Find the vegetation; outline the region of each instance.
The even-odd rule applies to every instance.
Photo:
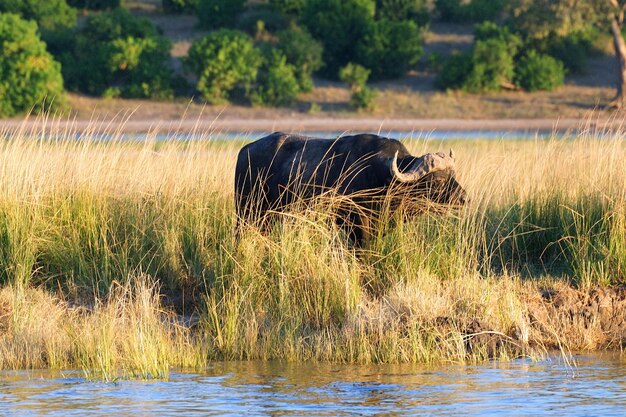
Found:
[[[621,132],[598,132],[572,140],[513,142],[476,141],[456,143],[460,181],[468,190],[474,202],[461,210],[412,218],[387,213],[365,251],[354,251],[332,221],[332,194],[303,210],[296,209],[282,216],[275,228],[264,234],[252,228],[242,230],[238,241],[232,234],[234,215],[232,183],[238,145],[209,141],[75,141],[68,129],[66,139],[46,140],[25,128],[0,144],[0,273],[0,368],[79,367],[106,379],[121,376],[166,377],[170,366],[201,366],[211,359],[311,359],[356,362],[426,362],[479,360],[488,356],[535,355],[548,348],[594,349],[615,343],[620,333],[605,327],[598,310],[588,318],[575,312],[596,294],[626,282],[626,224],[624,220],[626,167],[620,163],[626,156],[626,148]],[[468,325],[477,320],[501,342],[490,354],[487,344],[469,344]],[[414,154],[440,149],[441,143],[406,142]],[[192,326],[184,325],[173,311],[193,315]]]
[[[108,10],[118,8],[121,4],[121,0],[67,0],[68,5],[72,7],[81,9],[98,10]]]
[[[297,27],[287,30],[281,31],[277,33],[278,41],[275,47],[284,54],[288,63],[294,66],[294,71],[301,91],[307,92],[312,90],[314,86],[312,78],[313,73],[321,68],[323,64],[322,57],[323,53],[323,49],[320,43],[313,39],[309,33]]]
[[[527,44],[507,27],[499,26],[491,22],[486,22],[477,26],[475,30],[475,42],[470,54],[455,54],[448,59],[440,72],[436,82],[437,86],[442,89],[463,89],[469,92],[478,93],[497,91],[506,88],[520,87],[528,91],[545,90],[551,90],[563,84],[565,75],[565,68],[562,62],[546,54],[541,54]],[[523,49],[526,53],[519,53]]]
[[[374,91],[368,88],[366,84],[370,74],[369,70],[357,64],[350,63],[340,70],[340,80],[348,84],[351,92],[350,104],[357,110],[369,109],[369,110],[373,109],[376,95]]]
[[[321,42],[324,48],[324,61],[325,65],[322,71],[324,75],[330,78],[337,78],[339,69],[350,62],[358,62],[355,47],[363,37],[373,20],[375,9],[374,0],[309,0],[303,12],[302,22],[312,35]]]
[[[200,29],[242,31],[248,34],[255,52],[249,52],[252,65],[248,71],[216,68],[221,63],[232,62],[233,56],[207,65],[201,62],[211,53],[198,53],[182,58],[187,63],[181,67],[170,55],[171,44],[148,19],[131,14],[120,0],[0,0],[0,12],[8,11],[36,21],[48,50],[62,65],[62,73],[67,89],[96,96],[162,99],[170,99],[176,94],[191,94],[188,81],[197,82],[197,90],[203,98],[212,103],[247,97],[256,103],[293,103],[296,94],[312,91],[314,75],[338,80],[340,69],[352,62],[369,70],[371,80],[399,78],[420,67],[424,41],[423,32],[432,19],[462,23],[476,22],[475,42],[470,52],[452,54],[445,62],[438,52],[431,55],[429,70],[437,73],[435,86],[441,90],[458,89],[478,94],[512,90],[553,89],[561,84],[561,63],[567,73],[584,73],[588,56],[607,48],[601,45],[611,31],[618,55],[626,57],[626,44],[621,36],[624,10],[622,1],[579,2],[536,0],[438,0],[433,3],[422,0],[270,0],[260,2],[213,0],[162,0],[160,11],[167,13],[192,13],[198,16]],[[283,84],[286,99],[269,99],[267,85],[270,73],[294,73],[298,86],[298,93],[291,86],[290,75]],[[266,56],[285,56],[286,66],[257,73],[261,62],[258,50],[271,47],[279,51]],[[76,26],[75,8],[108,11],[108,13],[86,12],[85,25]],[[621,107],[623,82],[611,106]],[[210,67],[210,74],[228,73],[224,80],[201,72]],[[529,65],[537,72],[529,82]],[[371,90],[364,89],[362,94],[371,95]],[[623,68],[619,79],[626,77]],[[225,83],[224,91],[217,85]]]
[[[76,22],[76,11],[66,3],[66,0],[0,0],[0,13],[13,13],[18,15],[27,20],[34,20],[42,30],[57,30],[70,28],[74,26]]]
[[[216,103],[226,100],[231,97],[234,91],[239,88],[247,93],[256,79],[258,70],[262,60],[260,53],[254,47],[252,40],[245,33],[226,29],[221,29],[195,41],[190,48],[188,56],[184,62],[187,70],[198,77],[197,88],[203,98],[212,103]]]
[[[413,22],[409,20],[398,21],[384,20],[379,20],[370,24],[362,39],[356,47],[357,55],[357,62],[370,70],[373,79],[396,78],[402,76],[411,68],[416,65],[423,52],[422,46],[423,42],[421,29]]]
[[[505,8],[511,2],[508,0],[472,0],[468,1],[460,0],[435,0],[435,8],[439,13],[441,20],[458,23],[463,22],[473,22],[480,23],[486,21],[493,21],[503,13]]]
[[[22,112],[30,111],[49,110],[53,108],[59,108],[63,103],[64,92],[60,66],[46,50],[46,46],[39,37],[36,23],[23,20],[17,15],[3,12],[0,16],[0,50],[4,52],[0,64],[0,116],[12,116]]]
[[[300,16],[308,0],[269,0],[269,4],[276,10],[288,16],[296,17],[296,18]]]
[[[562,85],[564,81],[565,72],[564,65],[559,61],[547,55],[539,54],[532,50],[520,59],[517,67],[515,76],[516,84],[527,91],[548,90],[552,90],[556,87]]]
[[[429,12],[425,0],[376,0],[376,16],[380,19],[386,19],[394,21],[403,21],[410,20],[421,26],[427,24],[430,20]]]
[[[160,35],[155,26],[146,18],[134,16],[124,9],[116,9],[112,11],[89,15],[81,28],[66,34],[56,48],[63,67],[64,78],[69,89],[99,96],[111,97],[168,98],[173,97],[172,73],[168,65],[170,44],[168,40]]]
[[[255,89],[250,94],[251,102],[256,105],[287,106],[293,104],[300,90],[299,82],[295,74],[295,67],[287,63],[286,57],[278,50],[274,49],[270,49],[263,58],[263,63],[260,68]]]
[[[162,8],[165,13],[182,13],[193,14],[198,11],[198,7],[200,0],[162,0]]]
[[[246,0],[198,0],[197,13],[199,20],[199,25],[204,28],[210,29],[214,29],[226,27],[233,27],[239,14],[243,11]]]

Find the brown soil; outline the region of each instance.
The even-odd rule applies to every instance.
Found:
[[[527,317],[528,329],[512,328],[505,334],[491,330],[488,324],[474,320],[465,326],[467,351],[481,350],[491,357],[495,356],[503,348],[510,352],[521,352],[528,344],[541,346],[546,349],[561,349],[573,346],[576,350],[619,349],[626,346],[626,287],[614,288],[599,287],[588,290],[579,290],[565,284],[560,284],[555,287],[543,290],[538,294],[530,294],[527,302],[531,315]],[[557,334],[568,334],[568,340],[558,341]]]

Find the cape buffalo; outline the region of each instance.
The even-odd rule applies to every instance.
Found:
[[[235,174],[235,199],[238,221],[266,224],[269,212],[281,212],[295,202],[305,202],[328,191],[335,193],[352,203],[337,212],[338,222],[348,226],[355,243],[360,244],[370,230],[370,221],[383,210],[382,201],[389,201],[390,193],[397,197],[395,207],[407,201],[418,202],[423,211],[425,203],[436,205],[461,205],[466,203],[466,192],[455,179],[455,161],[452,151],[448,154],[441,153],[427,154],[417,157],[411,155],[403,144],[396,140],[370,134],[361,134],[330,139],[322,139],[276,132],[243,147],[239,152]]]

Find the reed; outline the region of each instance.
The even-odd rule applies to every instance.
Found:
[[[473,202],[462,210],[405,218],[400,213],[385,212],[372,240],[362,250],[353,249],[333,220],[336,195],[282,214],[270,230],[263,233],[253,227],[244,227],[234,238],[233,167],[240,143],[231,144],[198,134],[193,140],[158,140],[154,133],[144,141],[126,140],[113,125],[107,130],[94,129],[77,141],[70,129],[56,132],[55,138],[25,129],[3,132],[0,156],[0,368],[78,367],[97,377],[166,377],[171,367],[200,367],[215,359],[270,359],[360,362],[454,362],[539,354],[547,349],[594,349],[622,344],[622,326],[608,332],[600,320],[568,319],[545,294],[574,294],[572,300],[589,300],[595,290],[624,286],[626,278],[626,148],[621,131],[585,131],[575,137],[514,141],[479,140],[453,143],[457,154],[459,182],[466,187]],[[449,143],[407,138],[406,145],[416,154],[448,147]]]

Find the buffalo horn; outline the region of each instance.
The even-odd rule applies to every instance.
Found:
[[[416,160],[417,161],[404,173],[400,172],[397,164],[398,154],[397,150],[391,164],[391,170],[393,175],[397,181],[404,183],[416,182],[428,174],[448,169],[454,169],[454,160],[446,155],[441,153],[433,154],[426,154]]]

